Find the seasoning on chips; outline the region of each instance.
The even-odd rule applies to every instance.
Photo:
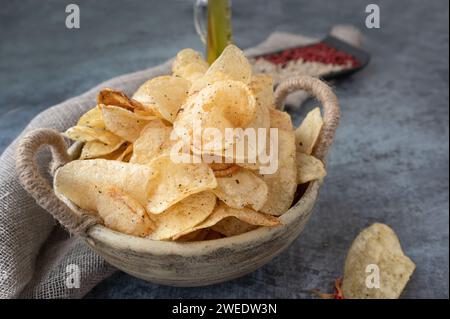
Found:
[[[253,74],[250,64],[242,51],[230,44],[210,67],[199,52],[189,49],[180,50],[172,65],[172,75],[158,76],[143,83],[131,98],[123,92],[112,89],[104,89],[99,92],[96,106],[82,115],[76,125],[63,133],[70,139],[83,142],[80,157],[58,169],[55,178],[55,189],[58,194],[83,209],[100,217],[106,227],[126,234],[158,240],[175,240],[180,242],[217,239],[241,234],[259,227],[273,227],[282,225],[278,217],[291,208],[297,185],[323,178],[326,174],[323,163],[311,155],[323,123],[319,108],[311,111],[295,132],[289,114],[275,109],[272,78],[267,75]],[[275,164],[270,174],[261,173],[266,163],[262,159],[263,154]],[[276,146],[275,158],[268,157],[268,150]],[[251,132],[256,132],[252,143],[241,143],[252,138]],[[232,130],[232,140],[226,134],[228,128]],[[200,123],[202,130],[196,131],[195,123]],[[204,134],[208,128],[215,134]],[[243,154],[237,151],[246,147]]]

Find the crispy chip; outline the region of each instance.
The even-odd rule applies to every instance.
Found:
[[[98,193],[96,200],[96,205],[99,216],[103,219],[105,226],[117,231],[127,234],[141,237],[145,237],[155,228],[155,224],[148,216],[144,208],[138,201],[128,194],[115,187],[108,187]]]
[[[119,149],[124,143],[126,141],[120,140],[117,144],[113,144],[109,145],[102,142],[96,141],[89,141],[84,144],[79,158],[82,159],[89,159],[101,157],[106,156],[113,153]]]
[[[194,227],[208,217],[212,212],[216,203],[216,196],[211,192],[207,191],[191,195],[170,207],[162,213],[157,215],[152,215],[156,223],[156,227],[153,233],[148,237],[157,240],[165,240],[170,239],[180,233]]]
[[[204,77],[208,77],[210,74],[219,73],[227,74],[232,80],[240,81],[247,84],[250,80],[252,75],[252,68],[248,60],[245,56],[242,50],[241,50],[236,46],[231,44],[226,47],[218,58],[214,62],[210,67]]]
[[[252,82],[250,84],[250,88],[255,97],[256,107],[254,119],[245,127],[253,130],[255,133],[255,142],[247,144],[244,156],[238,156],[237,145],[233,145],[233,159],[231,159],[227,156],[225,156],[225,152],[214,153],[221,156],[227,158],[227,161],[232,161],[246,168],[254,170],[260,167],[259,159],[261,154],[258,153],[259,134],[264,131],[258,129],[264,129],[266,133],[266,146],[269,147],[269,140],[270,136],[269,132],[270,124],[270,114],[269,112],[270,96],[273,98],[272,86],[268,84],[266,77],[257,76],[252,78]],[[246,141],[246,135],[244,131],[239,131],[235,136],[236,141]],[[256,154],[255,162],[251,162],[249,159],[251,153]]]
[[[293,129],[292,123],[290,115],[286,112],[280,111],[276,109],[270,109],[270,127],[288,131],[292,131]]]
[[[371,226],[363,230],[355,239],[348,253],[345,264],[343,283],[343,290],[344,298],[353,299],[394,299],[400,296],[415,268],[414,262],[404,254],[397,236],[391,228],[384,224],[376,223]],[[368,287],[366,283],[372,269],[368,274],[367,269],[372,265],[376,265],[379,270],[379,288]]]
[[[205,112],[203,117],[204,121],[205,127],[222,127],[221,121],[225,120],[232,127],[246,127],[255,118],[257,107],[255,97],[252,92],[246,85],[238,81],[230,81],[219,81],[206,88],[199,93],[196,99],[196,103],[201,110]]]
[[[118,106],[129,110],[142,109],[142,105],[137,101],[131,99],[125,94],[123,92],[107,88],[100,91],[97,97],[98,104]]]
[[[259,154],[257,149],[259,134],[258,129],[266,129],[267,133],[270,125],[269,109],[264,102],[265,98],[266,90],[259,88],[257,84],[250,90],[250,103],[244,102],[245,94],[241,95],[242,103],[236,98],[234,102],[229,99],[231,95],[228,90],[238,93],[237,88],[242,88],[246,91],[248,87],[237,81],[219,81],[201,91],[194,102],[191,103],[195,106],[186,106],[185,113],[180,116],[174,126],[177,132],[181,125],[187,132],[189,129],[189,124],[196,120],[202,119],[202,124],[203,132],[197,131],[202,134],[202,150],[199,150],[194,147],[192,151],[197,154],[208,154],[225,159],[226,158],[227,163],[237,163],[242,166],[251,169],[258,169],[259,165],[258,160]],[[245,155],[237,151],[236,141],[247,141],[248,135],[246,129],[249,129],[255,132],[255,143],[250,143],[245,146]],[[215,87],[219,87],[223,92],[216,97],[221,101],[217,104],[211,96],[202,100],[199,96],[203,94],[208,97],[208,91],[213,91]],[[215,127],[221,130],[222,134],[222,139],[216,140],[216,135],[207,136],[205,128]],[[232,141],[223,138],[226,134],[224,133],[226,128],[244,128],[241,130],[235,130]],[[208,109],[208,103],[204,103],[209,97],[212,102],[210,104],[217,106],[223,105],[210,111],[207,115],[204,114],[205,108]],[[249,160],[250,154],[255,154],[256,163]],[[224,111],[228,108],[231,115],[227,119]],[[198,108],[199,99],[201,104],[207,107]],[[233,157],[226,155],[228,151],[232,151]],[[197,133],[194,138],[200,139]],[[268,135],[266,135],[266,141],[268,141]],[[273,96],[273,91],[269,93]],[[253,99],[255,103],[253,108]],[[233,119],[239,119],[239,122]],[[230,87],[229,83],[233,83]],[[228,96],[228,99],[223,97]]]
[[[304,154],[300,152],[296,153],[297,177],[297,183],[300,184],[307,183],[307,182],[324,178],[326,175],[326,171],[323,163],[318,159],[310,155]]]
[[[228,217],[223,219],[219,222],[211,227],[214,230],[228,237],[239,235],[255,229],[257,228],[257,226],[249,224],[234,217]]]
[[[70,162],[58,169],[55,178],[55,191],[63,195],[81,208],[92,211],[96,211],[96,201],[100,193],[108,187],[114,187],[133,197],[143,205],[147,202],[148,195],[152,187],[155,183],[156,172],[150,167],[143,165],[127,163],[102,159],[96,159],[94,160],[77,160]]]
[[[202,152],[222,154],[222,150],[232,146],[234,142],[226,143],[226,137],[225,130],[230,128],[245,127],[252,122],[255,117],[257,109],[254,95],[245,84],[237,81],[219,81],[203,89],[195,98],[189,99],[183,107],[183,111],[174,123],[175,132],[180,136],[187,134],[191,136],[190,140],[193,141],[194,139],[202,141]],[[214,135],[209,136],[205,133],[207,128],[217,128],[221,133],[220,139],[217,141]],[[202,129],[196,130],[193,129],[193,123],[199,123]]]
[[[196,64],[193,63],[179,68],[174,74],[175,75],[179,76],[191,82],[192,83],[203,77],[208,68],[208,64],[204,61],[205,64],[202,63]]]
[[[107,130],[87,127],[83,126],[75,126],[68,129],[64,134],[64,135],[73,140],[78,141],[82,141],[86,142],[93,141],[99,141],[105,144],[112,145],[117,145],[121,140],[121,138]]]
[[[151,111],[160,117],[172,123],[174,122],[180,108],[187,96],[190,83],[188,80],[178,77],[177,76],[165,76],[160,76],[152,79],[146,82],[137,90],[133,96],[133,98],[142,103],[144,109]]]
[[[192,82],[202,77],[205,73],[209,67],[207,62],[202,57],[201,53],[191,49],[184,49],[178,53],[172,65],[172,71],[174,75],[179,76]]]
[[[213,190],[217,197],[229,206],[229,207],[239,209],[247,207],[257,211],[261,209],[267,200],[268,194],[268,188],[263,180],[251,171],[245,169],[241,169],[227,177],[223,177],[217,178],[217,188]]]
[[[101,110],[97,106],[82,115],[79,119],[77,123],[77,126],[83,126],[92,128],[103,129],[105,128],[105,125],[103,121]]]
[[[268,186],[269,191],[267,200],[261,211],[268,214],[278,216],[286,212],[291,206],[297,186],[297,177],[295,140],[295,136],[293,131],[278,130],[278,170],[273,174],[262,175],[262,178]]]
[[[323,125],[323,120],[320,112],[320,108],[316,106],[316,108],[309,112],[299,127],[295,130],[296,142],[297,151],[310,155],[312,152],[316,142],[319,136],[321,129]]]
[[[176,73],[178,69],[191,64],[206,64],[206,66],[208,66],[201,53],[197,51],[190,48],[186,48],[178,52],[175,59],[172,64],[172,73]]]
[[[210,227],[215,225],[222,220],[229,217],[234,217],[249,224],[259,226],[275,226],[282,225],[278,218],[269,215],[256,212],[250,209],[234,209],[227,206],[223,203],[219,203],[216,207],[211,215],[205,220],[196,226],[181,233],[173,237],[176,239],[191,232]]]
[[[198,91],[207,86],[212,84],[217,81],[226,80],[230,80],[239,81],[245,83],[249,83],[252,75],[252,67],[242,51],[234,45],[230,44],[224,49],[222,53],[209,68],[203,77],[200,78],[193,83],[190,91],[192,92]]]
[[[139,138],[135,141],[133,153],[129,162],[134,163],[146,164],[157,157],[164,154],[169,154],[174,141],[170,140],[172,128],[165,125],[161,120],[153,120],[141,131]]]
[[[141,131],[152,119],[156,119],[156,117],[138,115],[126,109],[116,106],[112,106],[102,105],[101,108],[106,129],[118,136],[130,142],[134,142],[138,138]]]
[[[204,191],[213,189],[217,187],[217,183],[213,172],[206,163],[195,164],[183,163],[174,163],[168,155],[164,155],[157,158],[152,161],[149,166],[159,173],[156,185],[148,197],[148,202],[146,208],[148,212],[155,214],[160,214],[171,206],[182,200],[190,195]]]

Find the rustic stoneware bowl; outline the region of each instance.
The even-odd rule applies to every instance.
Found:
[[[298,236],[304,228],[311,214],[322,181],[311,182],[296,203],[280,218],[284,225],[272,228],[264,227],[236,236],[214,240],[195,242],[177,242],[155,241],[123,234],[102,226],[97,219],[86,213],[60,194],[56,194],[46,179],[41,176],[36,161],[36,154],[42,146],[50,146],[53,155],[52,170],[56,175],[58,167],[77,157],[80,144],[75,144],[67,151],[65,141],[58,132],[47,129],[39,129],[31,132],[23,138],[18,148],[17,169],[20,180],[25,189],[67,229],[74,234],[83,236],[87,244],[108,262],[126,273],[151,282],[175,286],[202,286],[222,282],[248,274],[265,264],[289,246]],[[320,137],[314,151],[314,155],[323,160],[331,144],[339,118],[339,109],[336,97],[328,86],[319,80],[304,76],[292,78],[280,84],[275,93],[277,107],[282,110],[285,97],[291,92],[302,89],[309,91],[322,103],[324,123]]]

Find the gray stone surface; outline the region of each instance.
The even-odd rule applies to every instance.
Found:
[[[371,64],[362,72],[335,85],[342,107],[342,121],[329,162],[329,174],[324,185],[312,219],[301,236],[288,250],[264,267],[245,277],[226,283],[204,288],[172,288],[147,283],[119,272],[97,286],[87,297],[178,298],[230,297],[311,298],[311,288],[330,292],[333,280],[341,275],[346,252],[354,238],[361,229],[376,221],[390,224],[397,233],[407,254],[416,262],[417,268],[404,294],[408,298],[449,298],[448,260],[449,206],[449,89],[448,57],[449,49],[449,1],[377,1],[381,9],[381,29],[364,29],[366,2],[357,0],[335,1],[234,1],[233,21],[236,41],[241,48],[255,45],[273,31],[287,31],[321,37],[336,23],[354,24],[363,30],[365,38],[364,46],[373,56]],[[158,64],[185,47],[202,48],[193,28],[191,1],[101,1],[27,1],[3,1],[0,16],[0,150],[4,149],[33,116],[49,106],[81,93],[98,83],[112,77]],[[64,27],[65,5],[71,2],[79,3],[81,10],[81,30],[69,30]],[[297,125],[306,111],[291,110]]]

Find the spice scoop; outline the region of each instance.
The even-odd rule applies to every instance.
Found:
[[[338,78],[352,74],[364,68],[370,62],[370,55],[365,51],[333,36],[329,35],[324,39],[316,43],[302,46],[297,46],[270,53],[254,56],[252,61],[254,73],[265,73],[270,75],[274,78],[274,82],[277,83],[291,76],[300,74],[313,76],[326,80]]]

